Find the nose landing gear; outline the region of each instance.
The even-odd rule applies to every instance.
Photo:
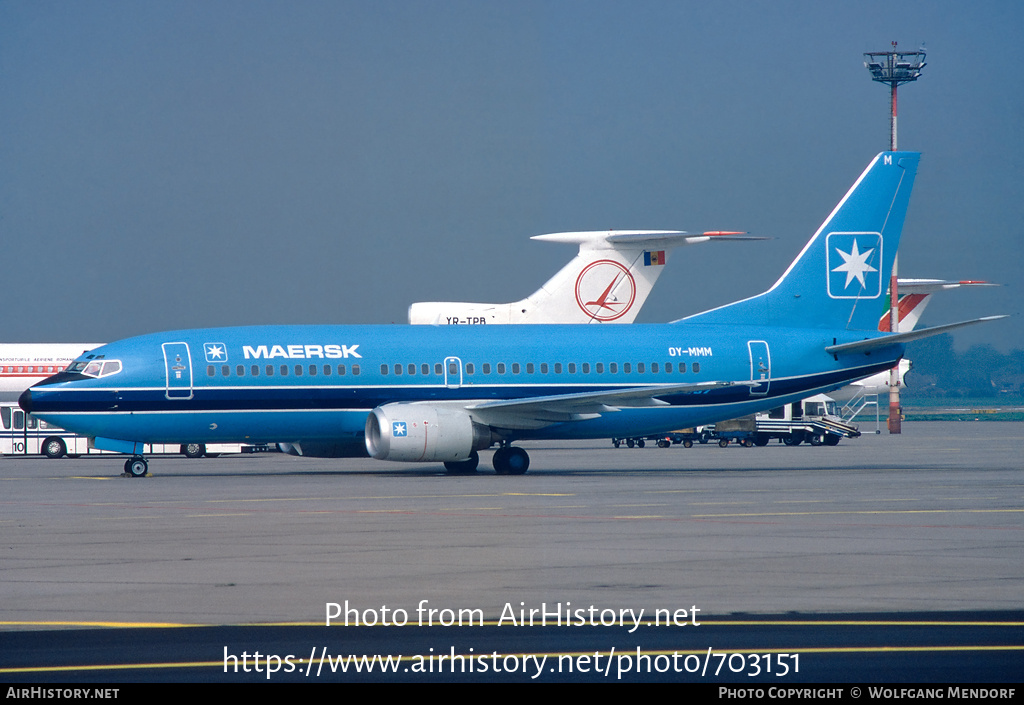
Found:
[[[135,456],[125,461],[124,467],[125,471],[125,474],[135,477],[145,477],[148,473],[148,463],[144,457],[140,456]]]

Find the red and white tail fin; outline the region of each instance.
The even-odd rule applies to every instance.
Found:
[[[899,317],[898,332],[908,332],[914,330],[929,301],[932,294],[936,292],[971,286],[997,286],[989,282],[968,280],[955,281],[932,279],[898,279],[897,288],[899,299]],[[878,329],[883,332],[891,332],[890,317],[887,309],[886,313],[880,318]]]

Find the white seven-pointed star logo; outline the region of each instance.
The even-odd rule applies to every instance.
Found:
[[[393,422],[393,437],[407,436],[407,428],[405,422]]]
[[[207,362],[223,362],[227,361],[227,351],[226,346],[222,343],[208,343],[210,342],[204,344],[204,349]]]
[[[836,252],[843,258],[844,263],[831,270],[834,272],[846,272],[846,278],[844,287],[848,287],[855,278],[859,281],[862,288],[867,286],[864,275],[865,273],[878,271],[877,269],[867,264],[866,260],[874,252],[874,248],[870,248],[863,253],[859,253],[859,248],[856,240],[854,239],[851,250],[848,254],[837,248]]]

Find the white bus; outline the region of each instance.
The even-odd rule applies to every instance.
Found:
[[[90,447],[88,439],[47,423],[25,412],[16,404],[0,402],[0,455],[14,456],[42,455],[50,458],[75,457],[108,453]],[[212,444],[192,443],[179,445],[147,444],[145,454],[183,454],[191,458],[207,457],[212,458],[224,453],[242,453],[242,444]]]

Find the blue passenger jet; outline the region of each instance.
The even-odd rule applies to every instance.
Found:
[[[792,402],[892,367],[903,355],[904,343],[967,323],[888,335],[877,329],[919,159],[918,153],[886,152],[875,158],[772,288],[763,294],[668,324],[619,326],[565,325],[477,326],[264,326],[176,331],[130,338],[87,351],[64,371],[33,386],[20,397],[21,406],[44,420],[92,438],[96,448],[131,454],[124,467],[131,475],[146,475],[148,466],[140,451],[145,443],[214,442],[288,442],[298,454],[320,457],[370,456],[383,460],[442,462],[451,473],[475,472],[479,451],[498,445],[492,461],[497,474],[523,474],[530,464],[527,452],[511,443],[519,440],[641,436],[729,419]]]

